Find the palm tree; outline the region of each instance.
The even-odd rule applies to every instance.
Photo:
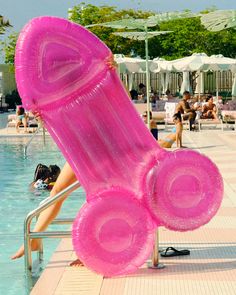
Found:
[[[11,27],[11,25],[9,21],[9,20],[4,19],[4,18],[1,14],[0,16],[0,34],[3,34],[5,31],[7,27]]]
[[[235,28],[236,30],[236,10],[218,10],[202,15],[201,19],[202,23],[208,30],[213,31],[219,31],[230,28]]]

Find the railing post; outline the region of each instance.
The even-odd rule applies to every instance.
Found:
[[[155,240],[152,256],[152,260],[150,264],[149,262],[148,268],[157,269],[162,269],[166,266],[163,264],[159,263],[159,235],[158,230],[157,228],[155,236]]]
[[[43,240],[41,240],[40,247],[37,253],[39,263],[41,263],[43,260]],[[37,222],[39,215],[37,215],[36,218],[36,222]],[[42,203],[41,201],[40,204]]]
[[[27,151],[28,147],[39,131],[40,131],[41,127],[38,127],[37,129],[27,143],[25,144],[24,149],[24,157],[28,156],[27,155]]]
[[[46,134],[44,126],[43,128],[43,139],[44,147],[46,144]]]
[[[29,234],[30,234],[30,222],[27,218],[24,224],[24,252],[25,268],[27,275],[32,269],[32,259],[31,242]]]

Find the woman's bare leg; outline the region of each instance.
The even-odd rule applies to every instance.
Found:
[[[217,120],[218,118],[217,114],[215,113],[217,112],[212,111],[213,119]]]
[[[33,231],[36,232],[44,231],[48,226],[55,218],[58,214],[62,205],[63,201],[67,198],[70,193],[79,187],[79,184],[78,186],[72,189],[64,195],[63,199],[62,199],[55,203],[45,210],[40,214],[34,229]],[[68,163],[66,163],[61,171],[61,172],[50,194],[50,198],[54,196],[76,181],[76,178],[74,173]],[[32,251],[35,251],[39,249],[41,241],[40,239],[32,239],[31,241],[31,245]],[[12,259],[16,259],[22,257],[24,254],[24,246],[21,246],[19,250],[10,258]]]
[[[16,132],[19,133],[19,127],[21,123],[20,121],[17,121],[16,126]]]
[[[24,117],[22,120],[22,121],[24,128],[24,132],[27,132],[27,117]]]

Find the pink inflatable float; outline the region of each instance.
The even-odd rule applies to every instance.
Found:
[[[75,250],[86,266],[99,273],[109,276],[126,274],[134,271],[145,262],[153,248],[155,228],[161,225],[174,230],[181,231],[192,230],[208,222],[218,210],[222,199],[223,191],[222,179],[217,168],[208,158],[190,150],[178,151],[170,153],[160,148],[144,124],[134,108],[115,70],[110,68],[108,64],[112,53],[98,38],[81,26],[56,17],[41,17],[32,20],[23,29],[18,40],[15,60],[17,85],[25,108],[40,112],[46,127],[68,161],[85,190],[87,202],[79,212],[73,226],[73,242]]]

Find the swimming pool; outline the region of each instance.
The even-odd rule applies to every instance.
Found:
[[[11,295],[22,295],[29,294],[24,270],[24,259],[19,259],[11,262],[10,257],[16,251],[23,241],[23,222],[25,217],[32,209],[36,208],[43,199],[49,195],[46,191],[36,193],[29,191],[28,186],[32,180],[35,168],[38,163],[47,164],[56,164],[62,168],[65,161],[55,145],[48,136],[45,147],[41,137],[37,137],[32,142],[28,149],[27,158],[24,157],[24,145],[30,138],[0,138],[0,196],[1,200],[0,207],[0,283],[0,294]],[[75,216],[85,199],[85,194],[81,188],[71,195],[65,203],[63,207],[61,216],[71,217]],[[58,244],[59,240],[53,239],[49,239],[44,241],[45,262],[47,262]],[[54,225],[53,229],[59,228]]]

